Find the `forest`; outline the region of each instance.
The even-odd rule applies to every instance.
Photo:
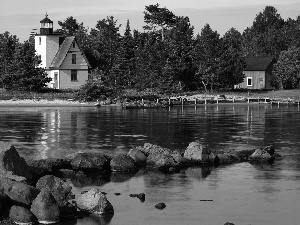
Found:
[[[222,36],[207,23],[198,35],[194,33],[194,28],[191,24],[188,17],[177,16],[165,7],[156,4],[145,6],[144,17],[144,26],[142,31],[131,30],[130,21],[127,21],[125,32],[121,35],[120,30],[121,25],[115,17],[109,16],[96,22],[95,28],[90,29],[86,27],[72,16],[67,17],[64,21],[59,21],[60,28],[54,32],[69,35],[74,35],[90,63],[92,67],[89,80],[82,90],[98,90],[107,89],[117,91],[128,89],[142,90],[154,89],[160,92],[175,92],[200,90],[207,91],[230,89],[244,80],[245,57],[257,57],[272,56],[276,58],[277,62],[274,66],[272,84],[276,89],[299,89],[300,85],[300,16],[294,19],[290,18],[284,20],[273,6],[267,6],[254,17],[252,26],[246,28],[241,34],[236,28],[231,28]],[[24,43],[20,43],[18,37],[7,32],[0,34],[0,87],[7,89],[37,91],[43,89],[49,81],[44,69],[37,66],[41,63],[40,57],[35,54],[34,45],[34,36],[30,36]]]

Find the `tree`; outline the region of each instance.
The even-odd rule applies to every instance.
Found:
[[[65,18],[64,22],[58,21],[58,23],[62,28],[56,31],[62,34],[72,35],[76,35],[77,31],[81,28],[79,27],[84,25],[83,24],[79,24],[75,18],[72,16]]]
[[[247,56],[257,57],[258,56],[278,56],[281,50],[285,50],[282,44],[282,34],[281,30],[283,29],[284,25],[284,21],[281,17],[277,12],[275,8],[271,6],[266,6],[264,10],[258,14],[254,20],[253,25],[245,30],[243,34],[244,40],[244,55]]]
[[[9,71],[9,69],[13,63],[14,59],[14,55],[16,51],[20,44],[18,39],[15,35],[11,35],[10,33],[6,31],[5,33],[1,34],[0,35],[0,84],[2,80],[6,76]]]
[[[242,36],[236,29],[232,28],[226,32],[222,39],[222,53],[220,59],[221,65],[219,74],[220,74],[219,78],[219,82],[221,87],[228,88],[232,88],[236,85],[241,83],[244,79],[244,73],[243,73],[245,65],[245,60],[242,54]]]
[[[295,47],[291,47],[286,51],[282,51],[279,56],[277,63],[274,66],[273,73],[273,77],[271,81],[271,84],[276,87],[282,89],[292,89],[299,88],[300,86],[300,48]]]
[[[219,70],[220,66],[221,45],[220,36],[217,32],[212,30],[208,23],[201,29],[201,35],[197,37],[195,46],[193,50],[193,57],[194,65],[196,69],[196,79],[200,86],[202,83],[206,90],[208,86],[212,91],[214,87],[219,87]]]
[[[9,66],[8,71],[5,75],[2,81],[3,86],[7,89],[17,89],[22,90],[37,91],[41,89],[46,86],[46,83],[48,83],[52,80],[47,75],[44,68],[38,67],[40,65],[41,61],[40,57],[36,55],[33,43],[31,41],[27,41],[22,44],[16,49],[16,53],[14,55],[13,63]]]
[[[164,38],[164,30],[171,27],[175,24],[176,18],[174,14],[166,8],[160,8],[158,3],[154,5],[145,6],[146,11],[144,11],[144,22],[148,25],[144,26],[145,31],[146,30],[156,32],[157,30],[161,32],[161,39],[163,42]]]

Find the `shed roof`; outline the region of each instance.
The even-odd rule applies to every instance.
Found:
[[[246,64],[245,71],[263,71],[267,70],[271,63],[272,63],[276,60],[275,59],[274,57],[259,57],[254,58],[246,58],[245,60]]]

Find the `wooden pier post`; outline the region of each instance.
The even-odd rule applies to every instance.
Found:
[[[159,99],[157,99],[157,103],[159,103]]]
[[[250,103],[250,98],[248,98],[248,103]]]
[[[195,99],[194,103],[195,101],[195,105],[197,105],[197,99]]]
[[[205,106],[207,103],[207,99],[205,99]]]

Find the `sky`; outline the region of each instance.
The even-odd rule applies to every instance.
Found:
[[[11,34],[17,36],[21,42],[27,40],[33,29],[39,29],[40,21],[45,17],[46,11],[49,18],[53,21],[54,29],[59,29],[58,21],[64,21],[67,17],[72,16],[80,23],[83,22],[84,27],[95,28],[97,21],[104,19],[108,16],[114,16],[118,24],[122,24],[120,31],[123,34],[128,19],[130,23],[131,30],[136,29],[143,32],[144,19],[143,21],[145,6],[158,3],[161,7],[165,7],[171,11],[177,16],[185,16],[189,17],[191,25],[194,26],[194,31],[195,35],[200,33],[205,24],[208,24],[222,36],[232,27],[236,28],[238,31],[243,32],[246,28],[251,26],[256,16],[259,12],[263,12],[265,6],[274,6],[283,19],[291,18],[294,19],[300,14],[300,0],[202,0],[0,0],[0,33],[7,31]]]

